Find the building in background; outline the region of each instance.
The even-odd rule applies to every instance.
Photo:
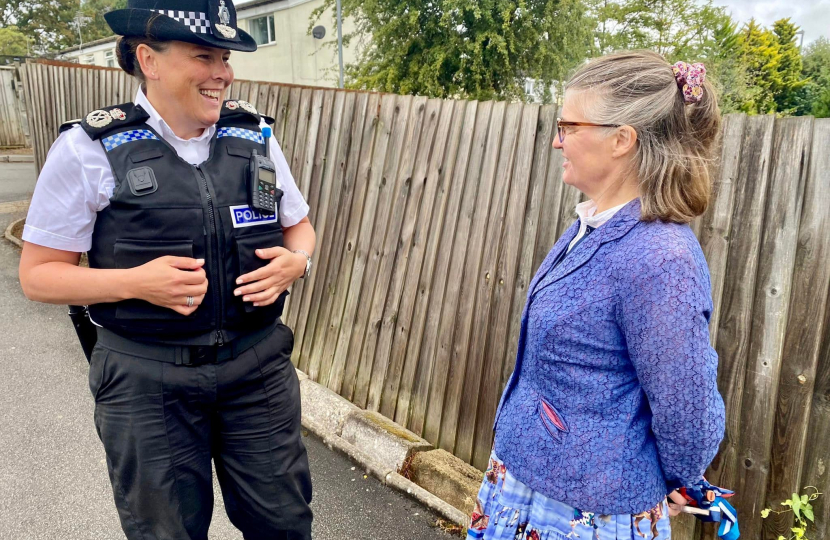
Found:
[[[236,3],[238,26],[252,35],[259,45],[258,50],[252,53],[233,52],[231,62],[237,79],[295,84],[307,86],[336,87],[338,78],[337,39],[334,18],[326,14],[320,24],[325,34],[319,38],[308,34],[311,13],[323,4],[323,0],[253,0]],[[118,67],[115,51],[116,35],[62,51],[58,57],[63,60],[105,67]],[[344,62],[348,64],[355,59],[352,49],[344,48]],[[344,34],[352,28],[350,21],[344,20]]]

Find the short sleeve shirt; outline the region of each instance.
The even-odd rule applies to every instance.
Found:
[[[97,214],[109,205],[115,182],[105,151],[99,141],[93,141],[80,126],[76,126],[59,136],[52,146],[37,181],[23,233],[23,240],[50,248],[73,252],[86,252],[91,248],[92,236]],[[214,125],[205,130],[200,136],[185,140],[176,136],[146,97],[140,88],[135,100],[150,116],[146,123],[171,145],[182,159],[195,166],[208,159],[211,139],[216,129]],[[285,158],[276,140],[271,137],[269,154],[275,165],[283,194],[279,211],[283,227],[292,227],[308,215],[309,207],[297,187]]]

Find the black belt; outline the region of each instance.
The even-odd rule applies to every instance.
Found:
[[[197,366],[207,364],[214,364],[235,358],[272,333],[280,321],[259,330],[243,335],[224,345],[201,346],[175,345],[154,343],[138,342],[121,336],[111,331],[101,327],[97,327],[98,342],[107,349],[147,359],[187,366]]]

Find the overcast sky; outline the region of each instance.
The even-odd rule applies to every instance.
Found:
[[[830,0],[767,0],[763,1],[743,0],[713,0],[714,5],[725,6],[732,14],[733,18],[742,23],[746,22],[753,17],[765,26],[771,26],[776,20],[788,17],[804,30],[804,43],[806,44],[822,36],[830,38]]]

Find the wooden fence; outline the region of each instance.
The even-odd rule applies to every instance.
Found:
[[[0,67],[0,147],[24,147],[28,145],[28,125],[22,98],[22,90],[19,79],[17,79],[17,70],[11,67]]]
[[[236,81],[229,97],[244,99],[277,120],[273,131],[309,204],[319,243],[312,275],[294,285],[285,317],[295,332],[295,364],[315,380],[364,407],[378,411],[477,466],[484,467],[492,442],[491,426],[500,393],[513,367],[521,312],[530,278],[555,240],[571,222],[579,193],[561,183],[561,153],[551,149],[557,111],[553,107],[519,103],[458,101]],[[761,521],[759,511],[810,485],[830,493],[830,208],[830,120],[730,115],[725,120],[713,205],[694,225],[710,265],[715,308],[710,333],[720,356],[720,385],[728,412],[727,434],[708,476],[710,481],[736,489],[744,539],[776,539],[792,522],[786,515]],[[40,167],[61,121],[96,108],[132,99],[136,85],[119,71],[41,62],[24,66],[36,159]],[[817,503],[815,540],[830,540],[828,495]],[[675,538],[712,537],[714,529],[686,520],[676,522]]]

